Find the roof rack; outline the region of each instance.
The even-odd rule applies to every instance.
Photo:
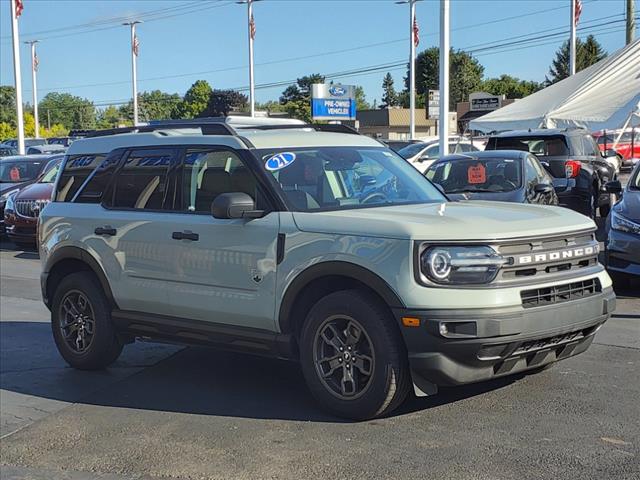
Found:
[[[86,136],[89,138],[107,136],[129,133],[147,133],[161,130],[196,129],[201,129],[203,135],[224,135],[239,136],[238,130],[244,129],[249,130],[277,130],[300,129],[312,129],[317,131],[360,135],[358,131],[349,126],[340,124],[313,124],[297,123],[285,124],[281,123],[267,124],[241,124],[230,126],[224,117],[212,117],[208,118],[181,120],[170,120],[152,121],[147,125],[143,125],[100,130],[89,131]]]

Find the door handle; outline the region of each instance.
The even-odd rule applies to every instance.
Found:
[[[94,231],[95,234],[98,235],[111,236],[115,236],[117,232],[116,229],[109,226],[106,226],[102,227],[97,227]]]
[[[172,232],[172,239],[179,240],[185,240],[198,241],[199,239],[199,234],[188,231],[184,231],[182,232]]]

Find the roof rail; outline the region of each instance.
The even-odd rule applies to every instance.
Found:
[[[147,133],[159,130],[197,128],[201,129],[203,135],[226,135],[237,136],[236,131],[224,122],[216,121],[197,121],[191,120],[187,121],[175,120],[170,120],[165,122],[159,122],[147,125],[143,125],[134,127],[126,127],[102,130],[98,130],[91,132],[87,135],[88,138],[114,135],[128,133]]]
[[[317,131],[324,132],[340,133],[360,135],[358,131],[348,125],[338,124],[286,124],[284,125],[259,125],[243,127],[247,129],[262,130],[279,130],[302,129],[313,129]]]

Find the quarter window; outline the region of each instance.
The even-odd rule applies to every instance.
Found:
[[[154,210],[160,210],[171,200],[174,190],[169,183],[170,168],[174,165],[176,155],[174,150],[158,149],[151,150],[137,150],[131,152],[118,172],[115,180],[112,207],[118,208]]]
[[[256,178],[233,151],[221,149],[193,149],[186,152],[183,168],[182,179],[182,210],[187,212],[204,213],[210,213],[212,203],[216,197],[224,193],[241,192],[248,194],[261,206],[262,201],[258,192]]]
[[[105,155],[79,155],[69,156],[65,163],[64,168],[57,185],[55,200],[59,202],[71,201],[81,186],[87,178],[103,161],[105,157]]]

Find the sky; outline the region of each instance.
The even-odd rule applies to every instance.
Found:
[[[182,95],[195,80],[205,79],[215,88],[244,88],[248,85],[247,6],[224,0],[23,0],[25,10],[19,19],[20,41],[39,39],[38,95],[40,99],[50,91],[66,92],[92,100],[97,105],[125,103],[131,96],[130,32],[121,22],[142,17],[146,21],[138,27],[140,50],[138,65],[138,91],[159,90]],[[328,76],[327,80],[363,86],[369,102],[380,102],[382,77],[389,70],[399,91],[402,87],[409,54],[409,7],[390,0],[262,0],[254,4],[256,97],[257,101],[277,100],[285,86],[261,87],[275,82],[290,81],[310,73],[334,74],[347,72],[342,76]],[[560,32],[569,28],[570,0],[451,0],[451,44],[453,48],[471,50],[485,68],[485,78],[507,74],[528,80],[543,81],[556,50],[568,35]],[[592,32],[608,53],[625,46],[624,20],[625,0],[583,0],[578,37]],[[0,0],[0,85],[14,85],[9,0]],[[421,31],[418,51],[439,44],[439,0],[424,0],[417,3],[417,20]],[[21,43],[20,50],[24,101],[30,102],[32,93],[30,53],[29,46]],[[349,71],[379,67],[383,69],[353,74]],[[540,37],[533,43],[515,43],[531,37]]]

